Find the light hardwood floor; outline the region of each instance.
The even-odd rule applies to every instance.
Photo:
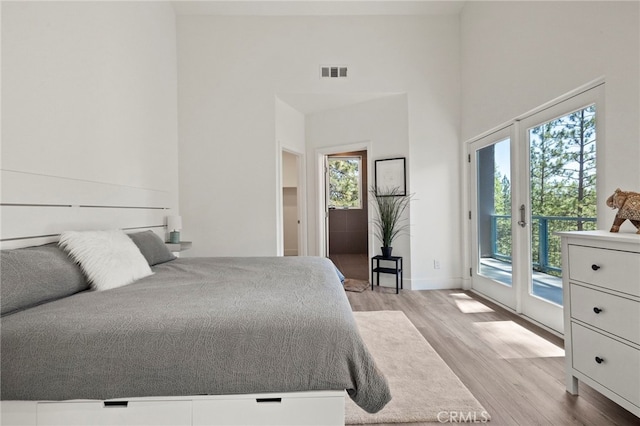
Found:
[[[403,291],[396,296],[395,288],[377,288],[360,293],[346,292],[353,311],[402,310],[460,379],[492,416],[491,425],[595,425],[640,425],[640,419],[580,382],[580,396],[573,396],[565,391],[563,340],[490,302],[472,293],[458,290],[418,291]]]

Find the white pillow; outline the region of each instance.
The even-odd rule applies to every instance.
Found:
[[[87,276],[92,287],[99,291],[120,287],[152,274],[148,263],[136,245],[123,231],[117,230],[110,231],[69,231],[61,233],[59,245],[76,261]]]

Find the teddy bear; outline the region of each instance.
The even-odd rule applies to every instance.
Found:
[[[607,206],[618,210],[611,228],[609,232],[618,232],[620,227],[625,220],[629,220],[638,229],[637,234],[640,234],[640,193],[627,191],[622,191],[618,188],[606,201]]]

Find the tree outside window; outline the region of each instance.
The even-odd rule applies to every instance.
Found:
[[[362,208],[361,199],[361,178],[360,174],[361,168],[361,157],[329,157],[328,161],[329,185],[329,207],[339,209],[358,209]]]

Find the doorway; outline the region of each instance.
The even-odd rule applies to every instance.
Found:
[[[327,214],[327,227],[326,238],[327,255],[348,279],[369,280],[368,229],[368,159],[366,150],[337,152],[326,156],[325,193],[325,207]]]
[[[304,248],[304,233],[302,228],[303,208],[304,203],[302,191],[303,182],[301,182],[301,168],[302,162],[301,155],[288,151],[282,149],[282,157],[281,161],[282,173],[282,235],[283,252],[284,256],[296,256],[305,255]]]
[[[559,333],[563,333],[563,292],[560,238],[555,233],[562,231],[597,229],[596,146],[604,142],[603,120],[603,89],[601,84],[543,108],[469,144],[472,233],[472,289]]]

